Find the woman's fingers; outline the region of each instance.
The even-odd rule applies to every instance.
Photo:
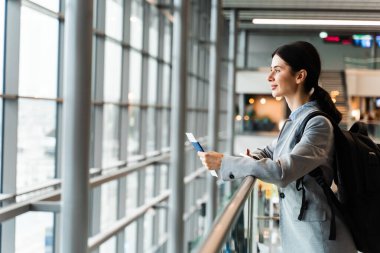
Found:
[[[223,156],[222,154],[212,151],[208,152],[198,152],[198,155],[201,160],[202,164],[209,170],[220,169],[221,159]]]
[[[212,151],[208,152],[198,152],[198,156],[199,156],[202,163],[206,168],[210,170],[219,169],[221,165],[221,161],[223,157],[223,154]]]

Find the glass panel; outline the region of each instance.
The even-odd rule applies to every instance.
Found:
[[[3,70],[4,58],[4,39],[5,39],[4,35],[4,31],[5,13],[5,1],[3,0],[1,1],[0,2],[0,94],[4,93],[3,92],[3,74],[4,68]]]
[[[162,110],[162,138],[161,142],[162,144],[162,148],[165,148],[169,146],[169,137],[170,119],[170,115],[168,110]]]
[[[130,42],[131,46],[136,48],[137,49],[142,49],[142,45],[143,27],[142,23],[143,17],[143,9],[142,5],[141,0],[133,0],[131,4],[131,8],[130,27]]]
[[[115,161],[119,161],[119,132],[120,128],[119,124],[120,120],[120,108],[114,105],[106,104],[104,107],[104,111],[103,124],[104,128],[103,141],[103,167],[108,166],[115,162]]]
[[[53,252],[53,241],[54,243],[53,235],[53,220],[54,216],[52,213],[40,212],[30,212],[23,214],[16,217],[15,246],[15,253],[33,253],[40,252],[49,253]]]
[[[171,62],[171,25],[167,18],[164,16],[165,23],[164,40],[164,61],[169,63],[170,62]]]
[[[161,187],[160,191],[161,193],[166,190],[168,189],[168,166],[166,165],[161,165],[160,170],[160,187]]]
[[[121,62],[122,48],[121,46],[110,41],[106,40],[105,47],[105,64],[104,62],[105,67],[104,72],[105,70],[104,77],[104,97],[105,101],[111,101],[116,102],[120,101],[121,93]]]
[[[112,237],[112,238],[108,240],[100,246],[100,253],[109,253],[116,252],[116,237]]]
[[[30,0],[30,1],[35,3],[46,8],[51,10],[55,12],[59,12],[59,4],[60,0]]]
[[[128,99],[130,103],[140,103],[141,93],[141,89],[142,83],[141,85],[142,58],[141,54],[136,52],[132,50],[130,50],[130,69],[129,76],[130,74],[129,84],[129,88]]]
[[[56,103],[49,101],[40,101],[21,99],[19,101],[18,128],[18,132],[17,145],[18,149],[17,158],[17,189],[23,188],[47,181],[49,179],[54,178],[55,169],[56,139]]]
[[[126,204],[126,215],[128,216],[137,206],[138,183],[138,171],[127,176],[127,188],[126,197],[127,195]],[[136,245],[137,239],[136,235],[137,227],[137,223],[135,222],[131,224],[125,229],[125,252],[129,252],[128,253],[132,252],[136,252]]]
[[[128,155],[135,155],[139,153],[139,131],[140,131],[139,127],[140,108],[132,106],[128,108],[129,118],[128,139]]]
[[[153,219],[156,212],[152,209],[149,209],[145,215],[144,216],[144,252],[149,252],[150,248],[152,247],[153,235]]]
[[[126,208],[127,214],[137,207],[137,202],[138,182],[138,173],[136,172],[127,176],[127,190],[126,197],[127,195],[126,204]]]
[[[102,231],[107,228],[115,222],[117,217],[116,218],[117,202],[117,183],[118,182],[115,181],[108,183],[102,185],[101,188],[101,229]]]
[[[159,232],[158,241],[161,241],[166,234],[167,236],[167,213],[168,215],[167,209],[165,209],[161,208],[163,209],[158,209],[159,221]],[[162,205],[168,205],[168,202],[162,202]]]
[[[30,9],[22,6],[21,11],[20,52],[19,89],[19,94],[23,96],[31,96],[56,97],[57,91],[58,54],[58,20]]]
[[[158,11],[156,7],[152,5],[150,5],[150,14],[149,19],[150,17],[149,36],[149,53],[157,58],[158,54]]]
[[[155,168],[154,166],[150,166],[146,168],[145,177],[145,202],[147,202],[154,197],[154,172]]]
[[[106,34],[117,39],[121,40],[122,38],[122,25],[123,5],[122,0],[107,0],[106,5]]]
[[[125,229],[125,252],[130,253],[135,253],[136,251],[137,238],[136,234],[137,228],[137,223],[135,222],[131,224]]]
[[[148,108],[147,112],[148,122],[146,128],[147,126],[147,152],[153,151],[156,150],[155,145],[156,135],[156,131],[157,127],[155,123],[156,121],[156,110],[153,108]]]
[[[171,71],[169,65],[164,64],[163,67],[163,75],[162,99],[162,104],[165,105],[170,105],[170,89]]]
[[[158,84],[157,73],[158,64],[156,60],[151,58],[149,60],[149,66],[148,85],[148,96],[147,100],[148,104],[153,104],[157,103],[157,88]]]

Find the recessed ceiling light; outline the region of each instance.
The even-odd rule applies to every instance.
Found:
[[[380,21],[360,20],[322,20],[300,19],[253,19],[252,22],[254,24],[266,24],[271,25],[269,24],[277,25],[275,24],[282,25],[311,25],[342,26],[380,26]]]

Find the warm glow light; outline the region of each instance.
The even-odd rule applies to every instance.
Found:
[[[237,121],[241,121],[242,120],[242,116],[240,115],[236,115],[235,120]]]
[[[249,116],[247,115],[245,115],[244,118],[245,121],[248,121],[249,120]]]
[[[281,101],[282,99],[282,97],[277,97],[275,98],[277,101]]]
[[[266,99],[265,98],[261,98],[260,101],[261,104],[265,104],[266,103]]]
[[[250,98],[249,101],[250,104],[253,104],[255,100],[252,98]]]
[[[333,103],[336,103],[336,99],[334,98],[332,98]]]
[[[301,19],[253,19],[252,22],[254,24],[278,25],[311,25],[342,26],[380,26],[380,21],[358,20],[321,20]]]
[[[339,91],[335,90],[334,90],[330,92],[330,95],[333,97],[335,97],[339,95],[340,94]]]
[[[360,109],[353,109],[351,112],[351,116],[356,120],[360,120]]]

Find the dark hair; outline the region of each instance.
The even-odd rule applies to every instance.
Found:
[[[298,41],[292,43],[281,46],[275,50],[272,54],[272,56],[277,55],[289,65],[294,73],[302,69],[305,69],[307,73],[306,79],[304,85],[304,92],[309,93],[313,87],[314,91],[310,98],[310,101],[317,101],[318,106],[320,110],[330,115],[335,122],[338,123],[342,120],[342,115],[337,109],[330,96],[328,92],[318,85],[318,82],[321,70],[321,61],[318,52],[315,47],[311,44],[307,42],[303,41]]]

